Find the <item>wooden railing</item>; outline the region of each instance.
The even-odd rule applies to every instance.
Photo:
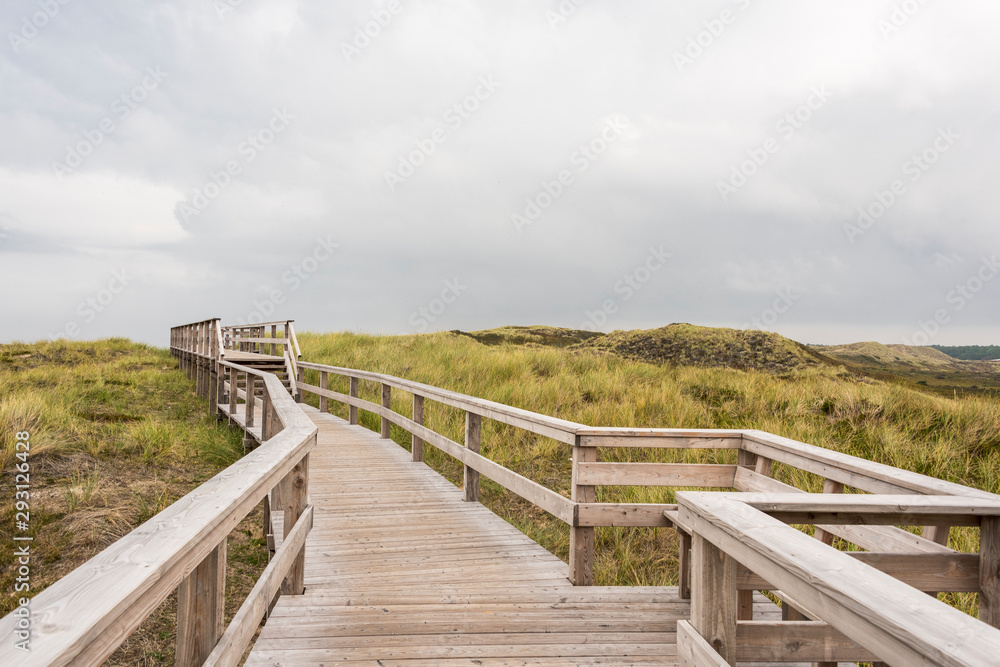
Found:
[[[835,665],[840,661],[869,661],[900,665],[979,666],[996,665],[1000,659],[1000,633],[995,627],[1000,578],[1000,501],[950,496],[876,495],[847,495],[833,498],[825,494],[732,494],[682,492],[678,494],[679,520],[692,531],[694,572],[691,620],[678,622],[678,653],[685,667],[726,666],[745,661],[814,662]],[[969,525],[981,528],[980,555],[946,555],[844,554],[785,524],[814,524],[823,522],[850,524]],[[739,589],[773,589],[807,616],[807,620],[768,622],[740,619]],[[965,590],[978,590],[981,597],[980,621],[928,596],[899,579],[929,577],[926,584],[935,587],[957,583]]]
[[[173,588],[179,589],[177,665],[235,664],[277,591],[301,592],[304,541],[313,517],[307,504],[308,454],[316,439],[316,428],[273,375],[224,359],[226,349],[264,353],[280,343],[296,361],[296,390],[318,395],[320,411],[328,411],[331,400],[346,405],[348,423],[358,425],[360,409],[378,415],[380,436],[389,438],[392,424],[410,433],[413,461],[423,461],[425,443],[462,463],[464,500],[478,502],[482,475],[566,523],[570,532],[569,580],[578,585],[592,585],[596,527],[674,527],[680,534],[679,594],[692,600],[692,621],[677,628],[683,664],[720,666],[746,660],[798,661],[877,660],[897,664],[979,665],[1000,653],[1000,496],[754,430],[601,428],[583,425],[384,374],[298,361],[300,355],[291,322],[223,328],[217,319],[172,328],[170,348],[215,413],[247,432],[247,441],[263,445],[33,600],[39,652],[11,656],[10,664],[59,664],[96,662],[106,657]],[[225,535],[261,500],[267,515],[283,511],[283,543],[227,631],[221,631],[221,604]],[[571,490],[568,498],[481,455],[484,418],[562,442],[572,448]],[[643,447],[654,450],[732,450],[715,458],[729,463],[637,463],[600,460],[602,450]],[[676,491],[677,504],[596,502],[600,486],[648,486],[720,490],[713,493]],[[457,442],[425,426],[427,400],[465,411],[464,443]],[[752,620],[753,591],[768,590],[785,602],[786,621],[779,625]],[[978,592],[980,621],[960,613],[922,592]],[[822,479],[824,494],[811,494],[771,477],[775,463]],[[959,553],[947,546],[950,526],[980,526],[979,553]],[[393,390],[411,394],[410,417],[392,410]],[[847,553],[829,547],[836,535],[864,551]],[[360,398],[360,382],[376,383],[377,402]],[[330,375],[345,377],[348,394],[330,389]],[[784,522],[815,525],[815,540]],[[899,525],[923,525],[921,536]],[[6,617],[0,631],[12,630],[13,618]]]
[[[348,406],[348,423],[357,425],[359,409],[378,415],[380,436],[389,438],[391,423],[411,433],[412,460],[422,461],[424,444],[430,444],[464,464],[464,500],[478,501],[480,474],[565,522],[570,528],[569,579],[576,585],[592,585],[596,527],[675,527],[680,534],[679,594],[692,600],[692,613],[714,618],[723,613],[741,643],[729,643],[711,657],[693,652],[685,665],[725,665],[727,661],[816,661],[820,665],[839,660],[878,660],[901,664],[991,664],[974,661],[975,652],[995,641],[1000,623],[1000,533],[991,519],[984,519],[980,554],[958,553],[946,545],[950,527],[971,525],[1000,505],[1000,496],[754,430],[646,429],[590,427],[384,374],[305,362],[299,366],[318,378],[320,384],[300,383],[299,390],[319,396],[319,410],[327,412],[331,400]],[[755,533],[761,544],[772,549],[793,533],[811,546],[810,558],[798,565],[802,586],[790,586],[735,556],[732,565],[739,578],[726,584],[725,609],[718,608],[717,589],[707,586],[703,553],[706,536],[694,529],[684,498],[720,498],[732,503],[759,501],[758,492],[779,493],[789,503],[822,503],[844,511],[795,515],[795,523],[816,525],[815,539],[784,525],[771,537]],[[905,615],[899,605],[881,612],[874,606],[853,626],[815,615],[814,601],[800,587],[812,585],[810,560],[813,553],[832,552],[855,569],[854,587],[866,588],[864,572],[910,591]],[[492,419],[572,446],[571,498],[567,498],[492,461],[481,454],[482,419]],[[899,662],[902,653],[867,639],[871,627],[906,625],[910,616],[938,613],[946,608],[949,620],[935,638],[939,646],[947,645],[949,634],[979,627],[985,639],[956,662],[936,663],[929,648],[925,662]],[[733,464],[600,462],[601,448],[736,450]],[[716,488],[722,493],[677,492],[678,504],[596,503],[598,486],[642,486]],[[423,420],[428,399],[466,412],[464,446],[426,427]],[[753,619],[753,591],[770,591],[784,601],[786,622],[773,627]],[[824,494],[811,494],[770,477],[775,462],[822,478]],[[975,620],[921,592],[977,592],[980,597],[980,620]],[[869,508],[903,501],[921,511],[857,514],[857,502]],[[408,392],[413,399],[410,418],[391,409],[392,390]],[[703,626],[695,615],[686,629],[689,649],[714,645],[694,638]],[[379,403],[359,398],[359,382],[377,383]],[[847,554],[829,547],[835,536],[864,550]],[[348,378],[348,394],[330,390],[330,375]],[[920,536],[897,526],[909,523],[924,525]],[[908,630],[897,637],[897,644],[906,645],[914,634]],[[826,562],[818,557],[814,567],[822,569]]]
[[[315,444],[317,430],[274,375],[228,365],[258,380],[267,416],[262,445],[31,599],[31,652],[12,649],[12,642],[5,641],[0,649],[0,665],[99,665],[174,589],[178,591],[176,665],[237,665],[265,612],[280,590],[291,594],[302,592],[304,545],[312,520],[312,509],[307,504],[309,452]],[[223,625],[227,536],[249,512],[269,497],[285,510],[284,542],[226,630]],[[171,329],[171,348],[182,366],[195,378],[199,394],[210,398],[212,355],[219,353],[218,319]],[[12,637],[18,620],[9,615],[0,621],[0,635]],[[224,394],[234,389],[226,382]]]

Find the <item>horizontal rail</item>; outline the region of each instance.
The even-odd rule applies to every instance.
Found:
[[[576,430],[583,426],[572,422],[513,407],[487,400],[481,399],[388,375],[307,362],[299,362],[299,367],[309,370],[319,371],[376,382],[439,402],[490,419],[516,427],[569,444],[576,444]]]
[[[1000,644],[1000,631],[959,611],[874,568],[822,543],[741,501],[735,494],[678,492],[679,519],[692,530],[697,571],[692,604],[692,627],[729,663],[742,657],[738,651],[735,597],[737,563],[742,564],[797,601],[814,620],[827,622],[880,660],[894,664],[958,667],[993,664]]]
[[[501,486],[525,499],[570,525],[575,522],[575,508],[571,500],[523,476],[516,473],[424,426],[379,404],[309,384],[301,384],[298,389],[371,412],[398,426],[487,477]]]

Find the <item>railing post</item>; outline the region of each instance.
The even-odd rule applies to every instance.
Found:
[[[263,403],[261,419],[261,442],[264,443],[273,435],[271,429],[273,425],[273,416],[272,418],[273,408],[265,383],[263,395]]]
[[[738,615],[738,619],[749,621],[753,620],[753,608],[754,590],[739,590],[737,593]],[[752,470],[755,469],[758,462],[758,456],[754,453],[744,449],[738,449],[738,466]]]
[[[256,376],[248,373],[246,390],[247,398],[245,413],[245,424],[248,429],[254,425],[255,417],[255,410]]]
[[[229,406],[229,412],[230,418],[234,420],[238,397],[238,374],[236,370],[230,367],[230,383]]]
[[[824,481],[823,494],[842,494],[844,489],[844,484],[826,478]],[[834,535],[816,526],[814,536],[828,546],[833,544]]]
[[[191,667],[202,665],[222,636],[224,628],[225,585],[227,541],[223,540],[185,579],[178,588],[177,631],[175,664],[179,667]]]
[[[328,389],[328,371],[320,371],[320,389]],[[326,413],[328,410],[328,398],[321,395],[319,401],[319,409],[322,413]]]
[[[590,586],[595,584],[593,575],[595,544],[595,529],[591,527],[570,526],[569,578],[572,584],[578,586]],[[596,501],[596,490],[594,486],[579,484],[579,463],[597,462],[597,447],[582,447],[580,436],[576,436],[572,454],[572,482],[571,499],[576,503],[592,503]]]
[[[296,381],[298,386],[304,385],[304,373],[305,369],[303,367],[299,366],[293,360],[292,364],[295,369],[296,375]],[[296,403],[301,403],[303,400],[303,394],[302,390],[297,388],[294,398]],[[290,355],[289,357],[290,361],[292,358]]]
[[[465,443],[467,450],[477,453],[481,452],[481,419],[480,415],[467,411],[466,416]],[[479,473],[466,464],[464,470],[464,501],[469,502],[479,502]]]
[[[980,567],[979,620],[996,628],[1000,628],[1000,517],[982,517],[980,531]]]
[[[413,421],[420,425],[424,425],[424,397],[416,394],[413,394]],[[423,439],[415,435],[412,435],[411,444],[411,454],[413,462],[423,462]]]
[[[271,338],[276,340],[277,334],[277,325],[271,325]],[[276,356],[276,343],[272,342],[270,345],[270,356]]]
[[[359,385],[358,378],[354,377],[350,377],[350,387],[349,392],[351,397],[357,398],[359,393]],[[358,408],[352,404],[349,408],[349,424],[354,425],[358,425]]]
[[[391,386],[382,382],[381,387],[381,404],[383,408],[391,408]],[[381,438],[386,439],[390,438],[390,430],[391,422],[384,416],[380,416],[380,432]]]
[[[276,490],[279,500],[274,503],[284,511],[283,527],[283,535],[286,539],[305,510],[308,500],[309,455],[307,453],[303,458],[288,474],[279,484]],[[283,582],[281,588],[282,594],[301,595],[304,591],[304,545]]]
[[[691,608],[691,624],[727,663],[736,664],[736,637],[738,606],[736,582],[737,565],[734,559],[700,535],[692,535],[693,581]]]

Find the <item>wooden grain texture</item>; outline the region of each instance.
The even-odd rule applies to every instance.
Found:
[[[676,510],[675,504],[591,503],[580,503],[577,507],[577,526],[659,527],[670,527],[674,526],[664,515],[664,511]]]
[[[692,536],[692,567],[691,624],[711,647],[726,661],[732,663],[736,662],[736,632],[738,612],[738,600],[736,584],[737,563],[733,557],[696,532]]]
[[[413,421],[417,424],[422,426],[424,423],[424,398],[417,394],[413,394],[412,399],[412,411]],[[414,462],[423,462],[423,439],[416,434],[412,434],[411,439],[411,460]]]
[[[699,633],[689,621],[682,620],[677,623],[677,644],[679,663],[682,667],[731,667],[730,663],[723,659],[705,639]]]
[[[677,486],[712,488],[733,488],[736,466],[731,465],[661,463],[580,463],[578,471],[579,484],[594,485]]]
[[[993,517],[983,520],[980,532],[980,582],[979,619],[995,628],[1000,628],[1000,519]]]
[[[802,603],[815,620],[827,622],[884,661],[892,664],[962,666],[991,664],[1000,645],[1000,632],[906,585],[835,550],[739,501],[720,494],[679,492],[677,496],[681,520],[706,539]]]
[[[224,619],[227,541],[224,539],[184,580],[177,589],[177,633],[175,645],[175,664],[179,667],[194,667],[203,663],[223,634]]]
[[[213,649],[204,662],[205,667],[231,667],[238,665],[270,603],[281,588],[283,581],[304,547],[306,538],[313,524],[313,510],[310,505],[303,513],[300,520],[286,538],[280,549],[273,555],[267,566]]]
[[[481,416],[467,411],[466,415],[465,438],[465,446],[468,451],[479,454],[481,450]],[[479,473],[469,465],[465,465],[463,469],[463,481],[464,501],[469,502],[478,502],[480,489],[479,478]]]
[[[980,558],[978,554],[909,554],[854,552],[845,552],[851,558],[870,566],[922,591],[929,592],[978,592],[980,588],[979,575]],[[776,586],[742,566],[738,570],[738,588],[742,590],[774,590]]]
[[[777,622],[765,621],[742,621],[737,624],[737,639],[736,662],[833,662],[868,662],[875,659],[871,653],[825,623],[808,621]]]
[[[590,586],[594,584],[595,528],[574,525],[570,527],[569,566],[569,580],[576,586]],[[583,480],[582,471],[584,467],[597,461],[597,448],[575,445],[572,451],[571,500],[577,503],[593,503],[597,499],[595,486],[586,484]],[[578,508],[574,524],[579,524]]]

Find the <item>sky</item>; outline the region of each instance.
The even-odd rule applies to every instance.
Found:
[[[353,331],[394,334],[538,324],[604,331],[660,327],[674,322],[771,330],[806,343],[998,344],[1000,228],[996,206],[1000,168],[1000,3],[986,1],[634,0],[380,0],[330,3],[317,0],[101,0],[4,0],[0,19],[0,278],[3,288],[0,341],[121,336],[165,347],[170,326],[219,316],[227,324],[294,319],[298,331]]]

